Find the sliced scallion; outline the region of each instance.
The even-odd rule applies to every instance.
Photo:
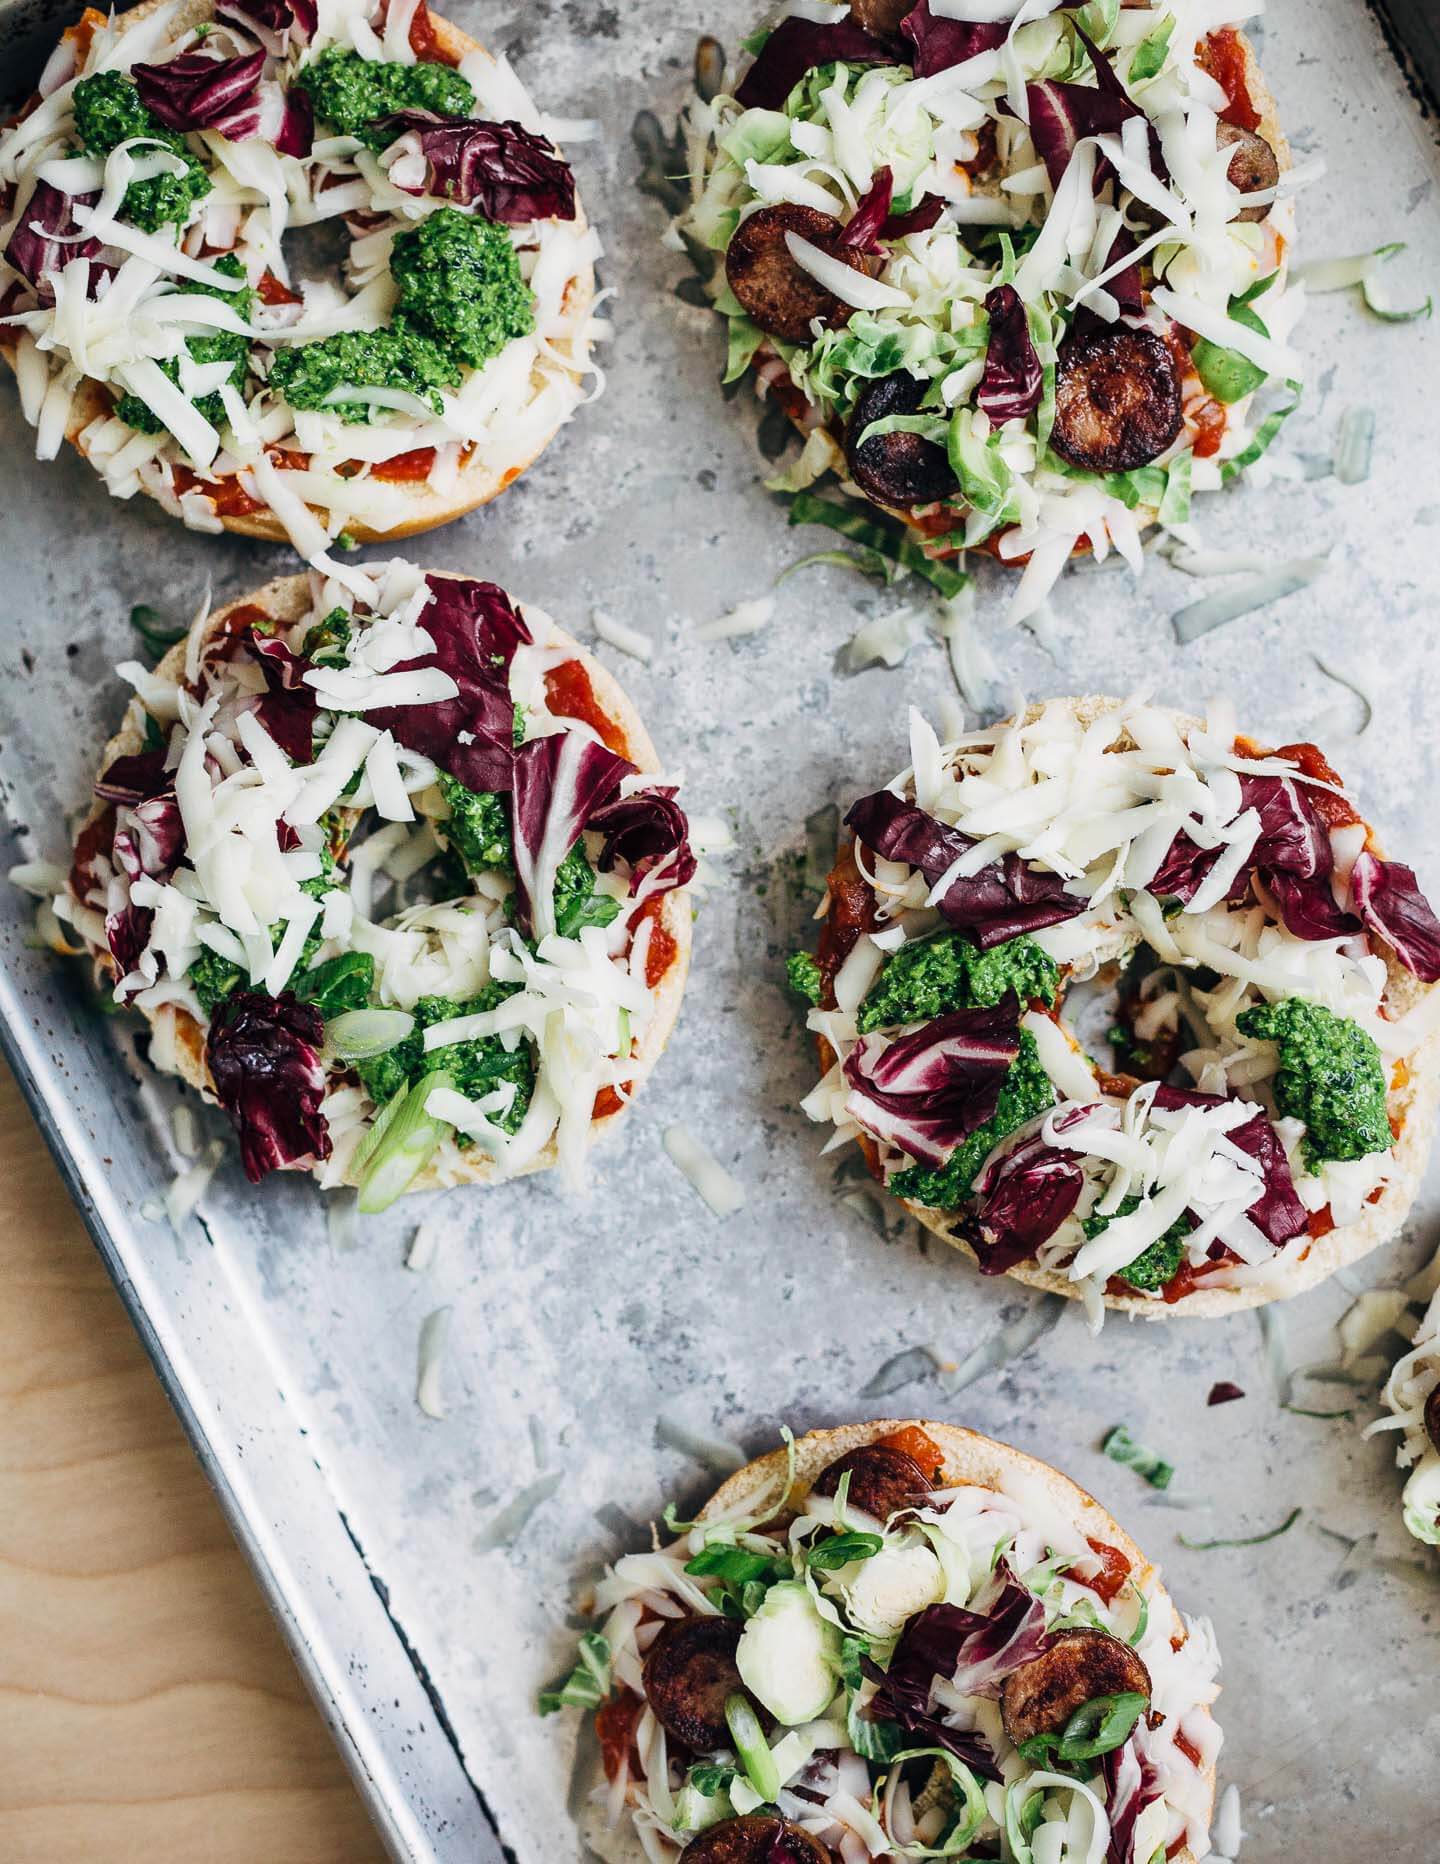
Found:
[[[398,1009],[365,1008],[342,1012],[325,1024],[325,1040],[327,1053],[343,1061],[369,1060],[394,1048],[413,1032],[415,1020],[412,1014]]]
[[[451,1128],[426,1113],[426,1100],[437,1090],[455,1090],[451,1075],[437,1070],[421,1078],[403,1095],[387,1105],[385,1131],[365,1163],[359,1183],[358,1209],[365,1214],[375,1214],[389,1207],[409,1186],[428,1161]],[[391,1112],[399,1100],[398,1111]]]
[[[727,1697],[724,1707],[725,1716],[735,1750],[750,1784],[763,1802],[772,1804],[779,1793],[781,1784],[778,1769],[758,1718],[748,1699],[738,1690]]]

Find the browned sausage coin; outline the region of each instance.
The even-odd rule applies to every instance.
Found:
[[[1001,1695],[1002,1719],[1006,1734],[1017,1745],[1037,1734],[1062,1731],[1075,1711],[1094,1698],[1129,1693],[1142,1693],[1148,1702],[1152,1690],[1148,1670],[1133,1648],[1108,1632],[1081,1628],[1060,1633],[1047,1651],[1014,1671],[1005,1681]]]
[[[959,488],[944,447],[916,433],[893,432],[862,440],[868,426],[890,415],[910,415],[916,413],[928,385],[903,370],[867,383],[858,399],[847,428],[846,454],[852,479],[869,497],[884,505],[906,508],[943,499]]]
[[[1072,334],[1060,348],[1052,449],[1071,464],[1098,473],[1129,471],[1153,461],[1173,443],[1180,431],[1182,416],[1180,385],[1175,364],[1167,344],[1150,330],[1096,323],[1079,334]]]
[[[773,1815],[755,1814],[725,1819],[697,1835],[682,1853],[687,1864],[834,1864],[829,1849],[803,1827]]]
[[[1430,1392],[1424,1407],[1423,1418],[1425,1431],[1433,1447],[1440,1452],[1440,1384]]]
[[[1241,194],[1248,194],[1275,188],[1280,178],[1278,158],[1271,144],[1257,134],[1222,120],[1217,126],[1217,148],[1232,148],[1227,174],[1230,182]],[[1260,222],[1270,214],[1271,204],[1245,207],[1233,217],[1240,222]]]
[[[662,1629],[647,1653],[643,1669],[644,1690],[653,1712],[666,1729],[693,1751],[706,1754],[730,1742],[724,1711],[725,1698],[744,1689],[734,1658],[742,1627],[737,1620],[717,1615],[671,1621]]]
[[[841,224],[835,217],[801,205],[786,203],[759,209],[741,222],[726,251],[725,266],[729,286],[752,320],[767,333],[796,344],[811,342],[811,323],[816,317],[826,324],[846,321],[850,308],[794,262],[785,239],[791,232],[858,271],[867,270],[863,254],[838,243]]]
[[[922,1503],[934,1485],[913,1457],[882,1442],[856,1447],[826,1467],[813,1485],[815,1493],[834,1496],[842,1474],[849,1471],[848,1503],[881,1523],[903,1508]]]

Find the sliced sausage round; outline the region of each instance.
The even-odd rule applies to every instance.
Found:
[[[1037,1734],[1061,1731],[1079,1708],[1095,1698],[1137,1692],[1150,1701],[1151,1683],[1147,1667],[1130,1646],[1106,1631],[1081,1628],[1060,1633],[1042,1655],[1021,1666],[1006,1679],[1001,1694],[1002,1721],[1007,1735],[1017,1745]]]
[[[773,1815],[753,1814],[723,1820],[697,1835],[684,1849],[685,1864],[833,1864],[832,1854],[820,1840],[800,1826]]]
[[[812,321],[818,317],[824,323],[844,322],[851,309],[794,261],[785,238],[791,232],[858,271],[867,270],[863,255],[839,242],[841,223],[835,217],[799,204],[785,203],[759,209],[739,224],[725,255],[725,271],[730,288],[753,321],[767,333],[793,343],[809,343]]]
[[[1059,351],[1055,420],[1050,445],[1063,459],[1083,469],[1101,473],[1128,471],[1152,462],[1172,444],[1182,428],[1181,382],[1167,343],[1150,330],[1098,323],[1068,338]]]
[[[1243,195],[1275,188],[1281,178],[1278,159],[1273,146],[1258,134],[1222,120],[1217,126],[1217,148],[1232,150],[1227,171],[1231,184]],[[1245,207],[1233,217],[1240,222],[1260,222],[1270,214],[1271,203]]]
[[[1424,1406],[1423,1417],[1425,1431],[1433,1447],[1440,1452],[1440,1384],[1429,1395]]]
[[[643,1668],[644,1693],[659,1722],[688,1748],[697,1753],[708,1753],[728,1743],[730,1738],[724,1711],[726,1697],[744,1690],[735,1659],[742,1628],[738,1621],[718,1615],[669,1621],[650,1646]]]
[[[847,428],[846,455],[852,479],[870,498],[885,505],[907,508],[940,500],[959,489],[944,447],[918,434],[897,431],[862,439],[868,426],[890,415],[911,415],[917,412],[928,385],[903,370],[869,382],[861,392]]]
[[[849,1472],[848,1502],[882,1524],[891,1516],[906,1507],[922,1504],[934,1485],[918,1463],[908,1453],[880,1442],[851,1449],[824,1469],[812,1487],[817,1494],[834,1496],[843,1473]]]

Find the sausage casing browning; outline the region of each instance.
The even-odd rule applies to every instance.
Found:
[[[727,1696],[744,1690],[735,1659],[742,1627],[736,1620],[716,1615],[677,1620],[667,1623],[648,1650],[643,1668],[643,1683],[649,1705],[665,1728],[695,1753],[710,1753],[730,1742],[724,1707]]]
[[[1227,172],[1231,184],[1243,195],[1276,188],[1280,177],[1279,161],[1272,145],[1258,134],[1222,120],[1217,124],[1217,148],[1232,150]],[[1245,207],[1233,217],[1240,222],[1262,222],[1271,212],[1271,203]]]
[[[1100,324],[1072,334],[1060,348],[1052,449],[1073,465],[1099,473],[1129,471],[1152,462],[1177,439],[1183,419],[1178,371],[1168,345],[1151,330]]]
[[[909,1506],[922,1504],[934,1486],[915,1459],[905,1452],[880,1442],[854,1448],[826,1467],[813,1485],[815,1493],[834,1496],[843,1473],[850,1472],[848,1503],[883,1524],[890,1516]]]
[[[796,263],[785,240],[790,232],[858,271],[867,270],[863,254],[838,242],[841,224],[834,216],[790,202],[759,209],[741,222],[731,240],[724,259],[728,284],[746,312],[762,330],[785,341],[801,344],[811,341],[811,322],[818,317],[825,324],[845,322],[850,308]]]
[[[1148,1669],[1135,1651],[1122,1640],[1103,1630],[1080,1628],[1060,1633],[1042,1655],[1021,1666],[1006,1679],[1001,1694],[1002,1721],[1007,1735],[1017,1746],[1034,1735],[1062,1731],[1077,1709],[1095,1698],[1137,1692],[1150,1701],[1151,1685]]]
[[[833,1864],[832,1855],[826,1846],[802,1827],[773,1815],[754,1814],[722,1820],[696,1836],[684,1850],[685,1864]]]
[[[917,413],[928,384],[902,370],[868,383],[858,398],[847,429],[846,452],[851,478],[867,496],[882,504],[906,509],[945,498],[959,488],[944,448],[921,435],[898,431],[863,439],[867,427],[884,417]]]

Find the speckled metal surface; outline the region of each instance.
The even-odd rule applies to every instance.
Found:
[[[700,23],[734,43],[751,22],[740,0],[718,0],[702,23],[654,0],[526,5],[457,8],[457,20],[509,54],[548,109],[602,119],[607,139],[573,151],[618,296],[607,389],[500,505],[409,547],[430,564],[496,577],[584,633],[599,606],[656,637],[654,665],[616,664],[697,809],[729,815],[738,841],[728,885],[703,901],[690,994],[674,1041],[629,1125],[599,1157],[588,1202],[541,1180],[431,1204],[443,1243],[427,1275],[401,1266],[421,1208],[409,1205],[338,1250],[308,1185],[275,1181],[256,1192],[227,1164],[180,1243],[139,1209],[169,1178],[168,1085],[136,1084],[118,1030],[86,1007],[77,977],[25,946],[24,903],[0,895],[0,990],[11,1047],[83,1193],[101,1241],[397,1851],[450,1864],[494,1853],[490,1816],[523,1864],[579,1855],[569,1815],[576,1729],[532,1716],[533,1693],[568,1662],[576,1588],[671,1495],[697,1502],[711,1479],[676,1447],[676,1427],[766,1448],[777,1430],[897,1411],[964,1421],[1047,1457],[1095,1490],[1163,1565],[1182,1605],[1215,1614],[1226,1659],[1224,1776],[1245,1795],[1248,1864],[1348,1864],[1383,1835],[1391,1859],[1432,1856],[1436,1570],[1402,1534],[1388,1446],[1360,1443],[1354,1425],[1279,1410],[1254,1318],[1087,1332],[1073,1309],[1030,1351],[957,1391],[943,1370],[1032,1314],[1034,1298],[850,1207],[795,1102],[812,1080],[811,1053],[781,989],[781,960],[810,906],[794,882],[804,816],[885,779],[900,758],[905,704],[934,705],[950,678],[940,647],[924,641],[899,670],[842,677],[836,655],[862,616],[907,599],[819,567],[781,585],[773,625],[752,640],[699,645],[687,629],[769,589],[778,570],[826,540],[788,532],[762,481],[751,397],[721,398],[712,321],[676,295],[684,263],[658,246],[662,210],[638,192],[630,125],[643,106],[674,113]],[[1372,808],[1388,842],[1440,886],[1430,696],[1437,684],[1436,325],[1388,327],[1332,296],[1301,327],[1313,382],[1282,449],[1296,475],[1201,507],[1206,542],[1285,554],[1332,549],[1330,572],[1311,592],[1176,649],[1167,618],[1203,587],[1156,562],[1141,585],[1106,570],[1064,584],[1052,652],[998,629],[1003,580],[981,580],[980,625],[1011,686],[1028,694],[1144,688],[1187,708],[1224,689],[1261,737],[1317,737]],[[0,396],[5,583],[0,602],[0,777],[17,844],[56,855],[122,693],[109,668],[128,653],[131,603],[188,615],[207,577],[226,599],[292,566],[286,551],[185,534],[144,501],[117,506],[76,458],[37,467],[11,390]],[[1264,60],[1298,150],[1325,152],[1332,174],[1305,201],[1304,238],[1313,255],[1408,238],[1407,284],[1440,284],[1436,144],[1369,14],[1345,0],[1278,8],[1264,32]],[[661,1127],[687,1121],[749,1187],[748,1207],[719,1224],[663,1155]],[[1102,1432],[1122,1418],[1177,1462],[1176,1495],[1165,1502],[1097,1453]],[[1280,1315],[1293,1365],[1334,1358],[1333,1324],[1352,1294],[1333,1284]],[[412,1401],[421,1318],[454,1307],[444,1424]],[[1325,476],[1342,410],[1376,410],[1374,472],[1359,486]],[[1363,1264],[1356,1282],[1399,1280],[1434,1237],[1434,1178],[1402,1242]],[[1189,1552],[1176,1541],[1267,1530],[1299,1504],[1305,1513],[1286,1537],[1250,1551]],[[1349,1395],[1306,1383],[1295,1402],[1328,1411]],[[1375,716],[1324,673],[1315,655],[1368,690]],[[1243,1385],[1245,1402],[1207,1410],[1212,1381]]]

